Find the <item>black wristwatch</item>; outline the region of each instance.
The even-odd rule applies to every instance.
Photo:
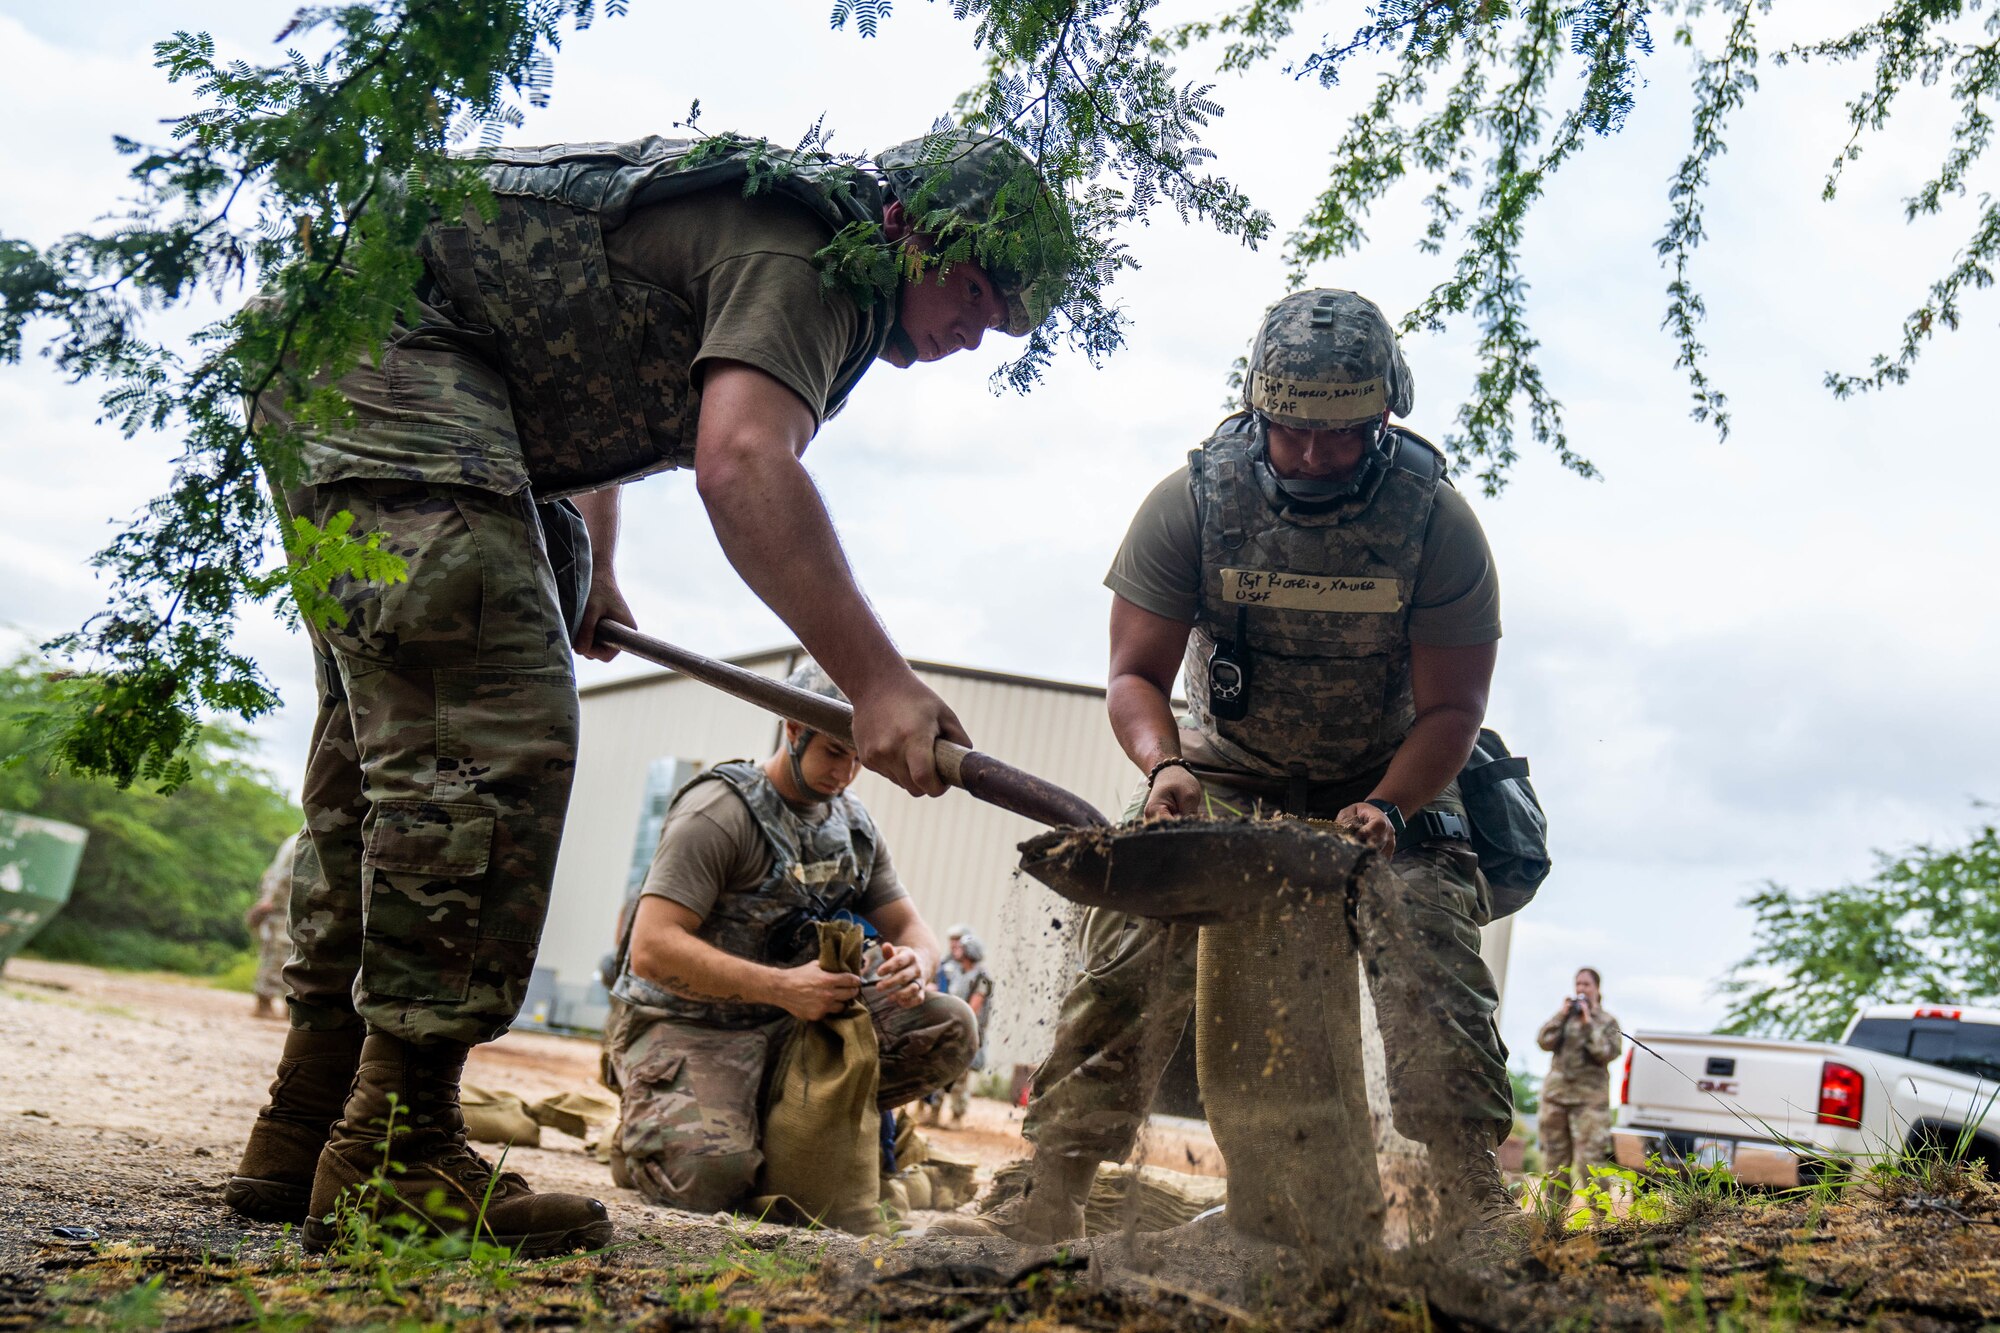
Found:
[[[1388,800],[1379,798],[1368,798],[1363,803],[1381,810],[1385,814],[1391,827],[1398,849],[1406,839],[1407,825],[1403,815],[1398,806]]]

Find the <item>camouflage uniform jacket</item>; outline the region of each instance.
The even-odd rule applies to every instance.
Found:
[[[802,204],[826,225],[829,237],[850,224],[882,221],[886,195],[877,177],[813,154],[795,155],[754,142],[717,151],[702,141],[647,138],[624,144],[571,144],[497,151],[485,157],[484,174],[497,206],[490,222],[471,207],[458,225],[433,224],[419,244],[428,275],[417,292],[435,323],[406,331],[401,341],[466,350],[494,364],[504,377],[513,423],[532,489],[545,500],[692,463],[699,402],[691,371],[702,331],[687,303],[655,285],[613,280],[603,238],[634,210],[722,185],[743,185],[755,176],[760,188]],[[894,325],[893,300],[883,295],[866,311],[828,399],[828,415],[837,410],[886,344]]]
[[[694,935],[726,953],[774,966],[795,966],[817,956],[819,946],[811,922],[827,919],[861,897],[871,876],[879,837],[866,809],[850,795],[832,798],[826,816],[816,824],[800,817],[753,762],[733,761],[716,766],[682,788],[675,798],[676,805],[698,782],[723,781],[744,801],[773,858],[766,880],[750,893],[722,893]],[[769,1005],[694,999],[677,995],[633,973],[629,965],[630,922],[619,948],[619,971],[613,998],[662,1018],[732,1029],[756,1027],[785,1017],[784,1011]]]
[[[976,1014],[982,1045],[990,1026],[993,1013],[995,982],[982,961],[965,965],[952,958],[947,958],[941,966],[940,989],[957,998],[970,1002],[975,995],[983,997]]]
[[[1541,1049],[1552,1052],[1551,1066],[1541,1091],[1541,1100],[1569,1105],[1604,1105],[1609,1103],[1609,1065],[1618,1058],[1622,1045],[1622,1030],[1615,1016],[1600,1007],[1589,1022],[1566,1008],[1549,1019],[1539,1030],[1537,1043]]]
[[[1265,458],[1264,428],[1248,413],[1231,416],[1190,458],[1191,483],[1200,527],[1201,603],[1187,650],[1185,673],[1192,721],[1231,767],[1266,776],[1292,776],[1299,767],[1316,783],[1353,780],[1386,766],[1414,723],[1408,622],[1432,504],[1444,476],[1443,456],[1414,432],[1392,427],[1383,439],[1389,462],[1364,469],[1351,495],[1304,507],[1287,497]],[[1215,717],[1209,696],[1208,660],[1222,644],[1250,663],[1248,714],[1234,722]]]

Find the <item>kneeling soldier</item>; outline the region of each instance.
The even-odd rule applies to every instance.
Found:
[[[762,1096],[772,1063],[794,1025],[836,1014],[860,996],[874,1020],[880,1056],[879,1107],[889,1109],[949,1086],[969,1067],[979,1043],[976,1020],[964,1001],[930,990],[941,947],[897,877],[888,853],[863,805],[844,792],[860,769],[852,748],[789,722],[781,748],[761,764],[726,762],[691,782],[676,796],[621,947],[612,1018],[606,1031],[606,1081],[621,1093],[621,1122],[612,1151],[613,1177],[657,1204],[704,1212],[728,1209],[752,1195],[759,1174]],[[883,937],[872,980],[821,968],[813,923],[845,910],[867,920]],[[845,696],[810,663],[793,674],[791,683],[836,698]]]

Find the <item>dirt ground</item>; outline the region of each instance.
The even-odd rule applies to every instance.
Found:
[[[1698,1207],[1679,1200],[1666,1221],[1543,1236],[1526,1259],[1486,1276],[1405,1252],[1309,1273],[1296,1257],[1247,1250],[1211,1224],[1155,1237],[1111,1237],[1053,1251],[919,1233],[873,1241],[654,1208],[618,1188],[578,1141],[554,1131],[508,1160],[538,1185],[600,1196],[619,1225],[620,1243],[606,1254],[528,1265],[414,1254],[306,1259],[280,1228],[242,1222],[221,1205],[221,1190],[283,1040],[282,1025],[248,1018],[249,997],[167,979],[16,960],[0,984],[0,1331],[50,1327],[150,1328],[179,1333],[232,1328],[787,1328],[973,1330],[1021,1325],[1038,1329],[1323,1328],[2000,1329],[2000,1193],[1978,1180],[1916,1183]],[[534,1098],[594,1086],[595,1047],[569,1039],[518,1033],[475,1054],[468,1081]],[[1016,1110],[977,1100],[970,1125],[924,1132],[989,1170],[1023,1154]],[[1185,1170],[1218,1168],[1205,1134],[1156,1132],[1149,1158]]]

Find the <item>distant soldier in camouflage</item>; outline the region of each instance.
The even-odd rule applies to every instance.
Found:
[[[995,983],[985,964],[985,946],[969,927],[960,926],[951,931],[948,945],[950,954],[940,969],[940,985],[950,994],[966,1002],[977,1019],[979,1043],[977,1052],[969,1068],[949,1089],[949,1106],[954,1123],[968,1114],[973,1074],[986,1068],[986,1040],[992,1023]]]
[[[299,837],[296,833],[283,840],[260,879],[258,895],[245,916],[245,924],[258,942],[258,965],[252,988],[254,1018],[276,1017],[276,1003],[286,996],[281,973],[292,947],[289,931],[289,907],[294,855]]]
[[[1589,1182],[1590,1168],[1608,1163],[1612,1157],[1609,1065],[1619,1057],[1623,1043],[1622,1029],[1615,1016],[1602,1007],[1600,974],[1593,968],[1579,969],[1571,994],[1538,1032],[1537,1045],[1553,1057],[1540,1094],[1539,1128],[1546,1178],[1543,1188],[1556,1205],[1566,1208],[1575,1186]]]
[[[880,1056],[879,1105],[884,1111],[951,1084],[969,1067],[978,1043],[976,1020],[963,1001],[930,990],[941,948],[897,877],[886,846],[860,801],[844,793],[860,768],[854,750],[825,735],[788,722],[781,747],[761,764],[726,762],[695,779],[676,795],[624,939],[605,1042],[607,1083],[621,1095],[621,1119],[612,1150],[613,1177],[657,1204],[704,1212],[730,1209],[752,1194],[760,1167],[762,1095],[774,1061],[795,1024],[837,1013],[860,996],[875,1022]],[[871,978],[827,970],[820,965],[815,923],[845,910],[871,923],[882,935]],[[828,678],[810,663],[793,673],[792,684],[840,697]]]
[[[1388,322],[1372,303],[1350,291],[1312,290],[1289,296],[1268,310],[1251,353],[1244,405],[1146,498],[1111,568],[1111,670],[1107,701],[1114,732],[1148,782],[1126,814],[1149,819],[1260,814],[1331,819],[1386,855],[1403,891],[1392,907],[1409,947],[1388,958],[1365,954],[1387,1051],[1396,1128],[1427,1147],[1434,1176],[1462,1210],[1486,1224],[1504,1224],[1512,1207],[1492,1152],[1513,1124],[1505,1048],[1496,1029],[1497,990],[1478,948],[1490,907],[1454,782],[1479,733],[1500,634],[1497,579],[1483,533],[1433,445],[1388,419],[1412,409],[1414,385]],[[1053,1050],[1038,1071],[1024,1132],[1037,1145],[1033,1188],[990,1221],[1015,1239],[1044,1243],[1080,1234],[1083,1204],[1099,1161],[1127,1156],[1195,1002],[1197,929],[1093,909],[1083,923],[1084,968],[1065,1000]],[[1178,725],[1169,700],[1184,664],[1191,716]],[[1423,1004],[1382,1003],[1385,983]]]
[[[978,346],[987,330],[1030,333],[1068,289],[1067,219],[1022,155],[1002,142],[955,131],[899,145],[860,168],[740,140],[659,140],[495,151],[486,172],[496,212],[433,224],[420,241],[423,274],[386,345],[339,382],[352,414],[328,425],[294,423],[274,394],[253,405],[257,421],[298,441],[301,466],[274,481],[284,513],[325,527],[345,514],[408,563],[406,582],[331,586],[341,614],[312,631],[320,703],[302,790],[308,835],[292,892],[291,1038],[226,1198],[251,1217],[298,1221],[315,1250],[333,1239],[324,1218],[383,1161],[384,1118],[394,1099],[401,1195],[478,1210],[501,1241],[535,1253],[604,1243],[613,1229],[597,1200],[533,1193],[515,1173],[498,1174],[465,1147],[456,1089],[468,1049],[504,1033],[521,1006],[541,932],[575,763],[578,717],[571,650],[608,660],[599,622],[633,623],[613,570],[620,483],[660,469],[689,468],[720,542],[739,572],[853,695],[860,760],[916,794],[943,792],[931,756],[937,738],[967,739],[950,709],[909,670],[858,588],[800,454],[877,359],[902,367]],[[876,246],[872,295],[830,282],[819,261],[836,236]]]

